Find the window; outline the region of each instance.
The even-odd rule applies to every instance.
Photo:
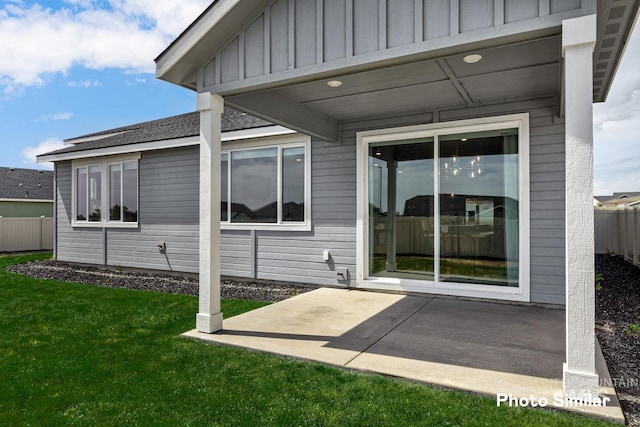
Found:
[[[73,226],[98,226],[102,225],[118,227],[137,226],[138,218],[138,163],[139,155],[122,157],[114,157],[99,163],[83,161],[74,162],[73,167],[74,173],[73,185],[75,197]]]
[[[109,221],[137,222],[138,208],[138,168],[137,161],[128,161],[109,165],[110,176],[109,185],[109,192],[110,196],[109,209]]]
[[[223,228],[253,228],[268,229],[273,228],[310,229],[310,160],[307,155],[310,140],[302,141],[298,135],[293,138],[288,138],[283,142],[281,136],[277,145],[265,143],[248,146],[246,142],[229,146],[221,155],[221,219]]]

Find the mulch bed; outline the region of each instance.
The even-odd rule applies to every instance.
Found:
[[[174,275],[124,272],[95,267],[75,265],[49,260],[14,265],[9,267],[7,271],[24,275],[35,278],[80,283],[98,286],[162,292],[198,296],[198,282],[197,278]],[[319,286],[274,282],[267,282],[222,280],[221,285],[221,298],[226,299],[234,299],[255,300],[269,302],[277,302],[317,288]]]
[[[640,269],[615,256],[600,255],[596,257],[596,272],[603,275],[602,288],[596,291],[596,333],[604,355],[628,425],[640,427],[640,333],[631,332],[630,325],[640,324]],[[99,286],[145,290],[192,295],[198,295],[198,281],[194,278],[169,275],[121,272],[92,267],[79,266],[53,261],[41,261],[11,266],[6,270],[36,278],[83,283]],[[221,297],[227,299],[243,299],[273,302],[283,300],[318,287],[312,286],[275,282],[268,283],[264,282],[224,280],[221,284]]]
[[[596,291],[596,333],[606,361],[623,411],[629,426],[640,426],[640,333],[631,332],[630,325],[635,324],[640,324],[640,269],[616,256],[598,255],[596,259],[596,272],[602,274],[603,279],[600,289]]]

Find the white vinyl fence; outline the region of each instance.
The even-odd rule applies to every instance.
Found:
[[[640,208],[623,208],[614,210],[600,209],[596,208],[594,212],[595,220],[595,250],[596,254],[604,254],[608,253],[620,255],[627,261],[637,266],[640,266]]]
[[[26,218],[0,217],[0,252],[28,251],[35,250],[52,250],[54,233],[53,218],[44,217],[36,218]]]

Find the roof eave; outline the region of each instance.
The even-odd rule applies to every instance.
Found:
[[[609,24],[626,24],[618,35],[621,42],[619,48],[614,50],[614,54],[607,61],[613,64],[610,71],[606,73],[606,77],[602,81],[602,86],[594,94],[594,102],[605,102],[627,47],[629,39],[638,21],[640,6],[639,0],[628,0],[614,4],[604,1],[598,3],[598,13],[603,19],[598,25],[598,38],[594,56],[594,87],[597,80],[595,75],[598,71],[600,52],[602,48],[601,42],[606,37],[612,37],[606,33]],[[626,5],[630,10],[627,15],[631,18],[623,18],[622,22],[618,19],[611,19],[610,14],[612,6],[619,8]]]
[[[148,151],[197,145],[200,143],[200,135],[186,137],[162,140],[135,143],[116,146],[88,149],[81,149],[77,151],[58,153],[54,152],[38,155],[37,160],[38,163],[62,161],[125,154],[137,152]],[[296,131],[277,125],[259,127],[222,132],[222,142],[245,140],[259,138],[272,137],[296,133]]]

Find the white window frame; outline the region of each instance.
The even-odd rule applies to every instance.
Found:
[[[356,287],[372,289],[440,294],[471,297],[530,302],[530,185],[529,162],[529,113],[507,115],[395,128],[381,129],[356,133],[357,155],[357,218]],[[368,178],[368,144],[430,137],[434,139],[434,155],[438,158],[438,137],[443,135],[478,132],[511,128],[518,128],[519,218],[519,287],[495,286],[489,285],[433,281],[369,276],[369,245]],[[434,204],[439,207],[439,176],[434,173]],[[439,256],[439,243],[437,238],[433,245]],[[436,235],[439,231],[439,221],[435,221]],[[439,219],[439,213],[437,208],[434,213]]]
[[[263,138],[259,140],[223,143],[221,154],[228,154],[228,177],[231,177],[231,152],[238,151],[265,148],[278,148],[277,173],[277,223],[230,223],[231,197],[231,178],[227,179],[228,210],[227,221],[220,221],[222,230],[271,230],[294,231],[311,231],[311,138],[305,135],[295,134],[291,135]],[[282,221],[282,152],[284,148],[304,147],[305,151],[304,173],[305,179],[304,221],[296,222]]]
[[[138,218],[138,222],[123,222],[122,220],[114,221],[109,221],[109,189],[110,181],[109,166],[117,164],[121,164],[121,174],[123,169],[122,163],[129,161],[139,161],[141,157],[141,153],[131,153],[131,154],[88,159],[73,160],[72,163],[72,227],[76,228],[137,228],[139,224],[140,218],[139,214],[140,208],[139,204],[140,196],[140,166],[138,162],[138,187],[137,192]],[[89,166],[99,166],[102,174],[101,183],[101,221],[77,221],[77,169],[86,167],[88,172]],[[121,198],[123,195],[123,180],[121,177]]]

